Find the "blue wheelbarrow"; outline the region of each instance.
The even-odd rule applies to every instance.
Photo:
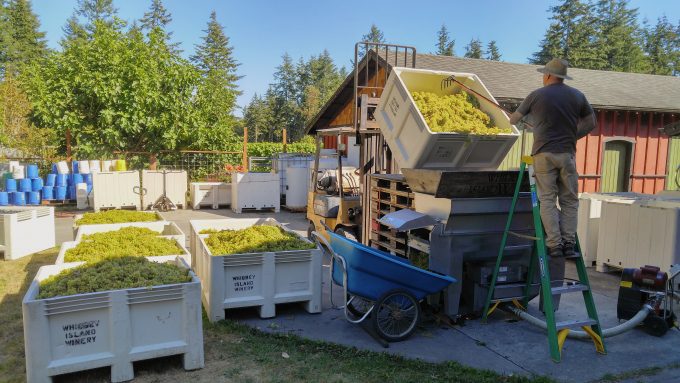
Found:
[[[368,331],[372,330],[381,338],[388,342],[394,342],[406,339],[414,332],[421,317],[420,301],[429,295],[443,290],[456,280],[449,276],[438,274],[413,266],[410,261],[364,245],[327,230],[330,239],[330,243],[317,232],[312,232],[314,240],[328,249],[332,258],[330,270],[332,280],[331,285],[331,303],[334,308],[343,308],[346,319],[351,323],[358,324],[369,320],[371,325]],[[334,283],[344,287],[344,306],[334,306],[332,288]]]

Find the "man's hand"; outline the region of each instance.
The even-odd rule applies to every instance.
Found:
[[[513,112],[510,116],[510,123],[513,125],[517,124],[517,123],[525,116],[518,112]]]
[[[577,125],[577,139],[584,137],[590,133],[597,125],[596,116],[595,118],[595,113],[590,114],[590,115],[580,119]]]

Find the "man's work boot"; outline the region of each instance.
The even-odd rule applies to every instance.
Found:
[[[562,248],[563,255],[566,257],[573,257],[575,254],[575,244],[573,243],[565,243]]]
[[[553,257],[562,257],[565,255],[562,247],[555,247],[553,248],[548,248],[548,256]]]

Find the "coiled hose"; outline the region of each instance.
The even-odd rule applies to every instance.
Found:
[[[647,316],[653,309],[648,305],[644,305],[642,309],[631,319],[617,326],[603,330],[602,333],[604,338],[616,336],[628,331],[637,326],[644,321]],[[541,320],[518,308],[509,306],[509,309],[515,314],[521,318],[534,325],[547,330],[547,325],[545,321]],[[590,335],[583,331],[571,330],[568,334],[568,338],[583,339],[590,339]]]

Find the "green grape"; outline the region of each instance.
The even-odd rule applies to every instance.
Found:
[[[412,96],[418,108],[423,116],[431,131],[452,133],[482,135],[494,135],[511,133],[511,128],[500,128],[495,125],[491,117],[479,109],[479,101],[473,96],[464,91],[452,94],[440,96],[431,92],[412,92]]]
[[[123,223],[128,222],[145,222],[160,221],[159,217],[154,213],[149,213],[127,210],[108,210],[94,213],[85,213],[82,218],[75,222],[76,226],[84,225],[99,224]]]
[[[66,251],[64,259],[65,262],[95,262],[110,258],[130,256],[143,257],[148,256],[179,255],[183,253],[182,248],[177,245],[177,242],[171,239],[159,237],[159,233],[147,228],[131,227],[125,227],[116,231],[95,233],[83,236],[83,240],[75,247]]]
[[[145,258],[133,257],[121,257],[104,260],[93,264],[88,264],[65,270],[40,282],[38,299],[112,290],[154,286],[190,282],[191,278],[187,270],[170,263],[157,263],[149,261]]]
[[[307,241],[302,240],[295,235],[275,226],[265,225],[261,225],[239,230],[224,230],[220,231],[208,230],[200,231],[209,235],[205,242],[213,255],[224,255],[248,253],[269,252],[311,249],[315,248],[315,245]]]

